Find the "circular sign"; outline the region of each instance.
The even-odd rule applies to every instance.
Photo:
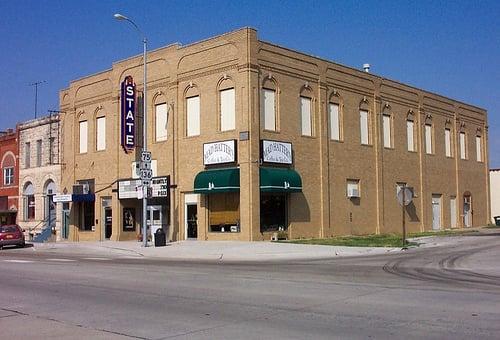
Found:
[[[401,188],[397,194],[397,199],[399,204],[401,205],[408,206],[412,201],[414,196],[413,191],[412,189],[408,187],[403,187],[405,188]],[[404,195],[404,203],[403,200],[403,193]]]

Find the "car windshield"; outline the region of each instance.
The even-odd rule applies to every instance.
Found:
[[[17,230],[18,229],[14,226],[0,226],[0,232],[3,233],[7,233],[16,232]]]

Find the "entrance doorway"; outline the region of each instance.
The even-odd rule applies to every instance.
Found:
[[[110,207],[105,207],[104,210],[104,215],[105,235],[105,239],[110,239],[112,235],[112,208]]]
[[[197,237],[197,204],[186,204],[186,235],[189,240],[189,238],[196,239]]]
[[[441,195],[432,195],[432,226],[433,230],[437,230],[441,229]]]
[[[464,223],[464,227],[471,227],[472,225],[472,199],[470,194],[465,194],[463,200],[463,213]]]
[[[147,207],[148,212],[147,213],[147,224],[152,236],[158,229],[163,229],[167,235],[167,221],[166,206],[162,205],[151,205]]]
[[[69,203],[63,203],[62,216],[62,233],[61,237],[64,239],[68,239],[69,235],[69,226],[70,216]]]

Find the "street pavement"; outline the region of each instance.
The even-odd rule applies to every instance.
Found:
[[[347,249],[340,247],[305,246],[262,242],[251,243],[229,242],[179,242],[163,248],[142,248],[140,243],[123,243],[49,244],[21,249],[5,249],[0,252],[0,339],[307,339],[499,339],[500,329],[500,268],[497,260],[500,255],[500,231],[491,230],[468,236],[424,239],[422,246],[404,251],[400,249]]]

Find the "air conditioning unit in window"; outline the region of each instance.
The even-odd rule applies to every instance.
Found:
[[[88,194],[89,192],[89,185],[87,184],[75,184],[77,185],[73,185],[73,194]]]
[[[347,197],[350,198],[359,198],[360,196],[359,190],[357,189],[350,188],[349,190],[348,188]]]

